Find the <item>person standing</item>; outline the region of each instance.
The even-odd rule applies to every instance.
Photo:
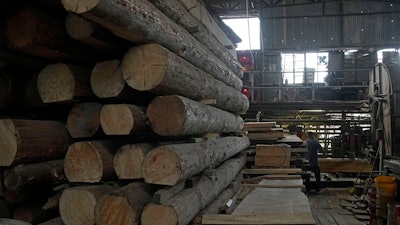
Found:
[[[319,193],[321,189],[321,181],[320,168],[318,158],[318,151],[323,151],[323,149],[319,143],[315,138],[315,134],[312,132],[308,132],[307,137],[308,135],[308,139],[306,140],[308,151],[307,157],[306,157],[309,162],[309,167],[310,171],[314,173],[316,179],[315,190],[316,188],[316,193]],[[312,190],[309,184],[306,188],[308,193]]]

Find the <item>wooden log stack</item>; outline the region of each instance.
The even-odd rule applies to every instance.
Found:
[[[17,218],[33,224],[88,224],[187,224],[233,182],[245,164],[245,157],[240,153],[249,146],[249,138],[239,135],[245,123],[239,115],[246,112],[249,106],[248,99],[242,94],[241,67],[236,58],[207,26],[176,0],[163,1],[153,0],[118,1],[114,0],[80,1],[63,0],[59,2],[39,1],[24,5],[23,1],[16,0],[5,18],[0,17],[4,25],[4,41],[0,36],[0,59],[8,64],[0,69],[0,110],[4,110],[0,122],[0,167],[1,177],[0,216]],[[49,116],[39,120],[27,110],[16,113],[8,109],[16,91],[9,72],[13,70],[31,75],[26,89],[23,99],[36,99],[24,108],[42,106]],[[231,189],[223,195],[232,197],[235,191]],[[61,114],[56,112],[60,107],[66,110]],[[58,115],[59,120],[50,120]],[[181,19],[176,16],[183,12]]]

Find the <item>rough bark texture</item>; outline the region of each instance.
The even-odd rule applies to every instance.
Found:
[[[102,107],[100,114],[100,120],[101,126],[105,134],[110,135],[128,135],[132,133],[135,133],[146,130],[146,123],[147,117],[145,112],[145,108],[140,107],[135,105],[123,104],[109,104]]]
[[[140,224],[140,217],[144,207],[146,204],[151,202],[151,188],[147,185],[143,183],[135,182],[113,191],[100,198],[96,206],[95,213],[95,220],[97,225],[123,225]]]
[[[146,206],[142,214],[141,224],[146,225],[158,224],[171,225],[186,225],[204,208],[213,200],[218,196],[220,192],[226,188],[233,180],[245,164],[245,156],[243,154],[238,158],[233,158],[228,160],[216,169],[214,174],[217,179],[213,180],[208,177],[203,175],[193,188],[186,189],[167,201],[166,203],[159,205],[151,203]]]
[[[216,107],[233,112],[242,113],[246,112],[249,106],[248,98],[239,91],[218,80],[194,66],[180,57],[158,44],[149,44],[131,48],[124,56],[122,64],[123,77],[129,86],[135,89],[143,91],[150,91],[159,94],[175,94],[187,97],[194,100],[212,99],[216,99]]]
[[[113,161],[114,154],[120,146],[121,146],[119,142],[105,141],[81,141],[70,145],[66,154],[64,164],[64,168],[65,174],[69,182],[81,182],[94,183],[99,182],[103,180],[108,180],[116,177],[114,170]]]
[[[92,97],[93,95],[90,88],[90,71],[82,68],[61,63],[56,64],[52,64],[47,66],[39,73],[37,81],[37,85],[40,97],[44,103],[60,102],[73,100],[75,98],[83,98]]]
[[[60,214],[63,221],[66,225],[95,225],[95,207],[100,197],[113,190],[117,188],[109,185],[95,185],[93,186],[81,186],[70,188],[64,191],[60,199],[59,208]]]
[[[100,133],[101,130],[100,125],[100,114],[102,105],[98,103],[86,102],[88,103],[80,103],[74,106],[70,111],[68,115],[67,122],[67,128],[70,135],[74,138],[80,138],[91,137],[95,135],[96,133]]]
[[[93,2],[82,2],[67,0],[63,0],[62,2],[66,10],[76,13],[82,13],[81,15],[109,29],[119,36],[126,39],[136,42],[139,40],[143,42],[156,42],[161,44],[174,52],[176,52],[192,64],[209,73],[216,78],[239,90],[241,89],[242,83],[239,77],[219,59],[210,52],[204,45],[200,43],[183,28],[173,22],[152,4],[146,0],[126,1],[128,0],[115,0],[109,1],[104,0]]]
[[[63,160],[55,160],[51,161],[29,164],[21,164],[8,169],[4,173],[4,183],[6,187],[10,190],[15,191],[25,186],[36,184],[42,184],[52,185],[66,181],[63,174]]]
[[[67,132],[63,123],[56,121],[14,120],[8,119],[2,119],[0,122],[0,166],[9,166],[13,164],[44,161],[63,158],[69,143],[69,138]]]
[[[154,144],[146,143],[142,143],[140,144],[130,144],[122,146],[114,155],[114,169],[119,179],[140,179],[143,177],[142,170],[142,163],[144,159],[147,154],[154,146]]]
[[[240,131],[244,125],[243,119],[241,117],[225,111],[176,95],[170,96],[161,96],[154,99],[148,107],[147,114],[156,133],[163,136],[173,136],[199,134],[209,133],[236,132]]]
[[[180,1],[176,0],[151,0],[152,3],[173,21],[182,26],[198,40],[199,42],[208,47],[211,52],[225,63],[230,68],[241,78],[243,78],[242,73],[242,66],[232,55],[216,38],[197,18],[190,14],[186,8],[182,5]]]
[[[148,183],[167,185],[175,185],[181,181],[201,172],[207,168],[213,168],[225,160],[247,148],[250,144],[248,137],[223,137],[225,138],[211,139],[204,142],[161,146],[150,151],[146,156],[143,162],[142,170],[145,181]]]

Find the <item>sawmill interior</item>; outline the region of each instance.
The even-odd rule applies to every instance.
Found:
[[[400,157],[400,0],[52,0],[0,0],[0,225],[192,225],[215,224],[302,225],[400,225]]]

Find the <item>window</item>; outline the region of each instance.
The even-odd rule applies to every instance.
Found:
[[[259,18],[239,18],[237,19],[223,19],[224,23],[230,27],[242,40],[242,42],[238,44],[236,50],[257,50],[261,49],[260,40],[260,22]]]
[[[328,72],[327,66],[328,62],[328,53],[283,53],[282,56],[282,63],[283,77],[284,83],[290,84],[317,83],[323,83],[326,76],[327,76]]]

